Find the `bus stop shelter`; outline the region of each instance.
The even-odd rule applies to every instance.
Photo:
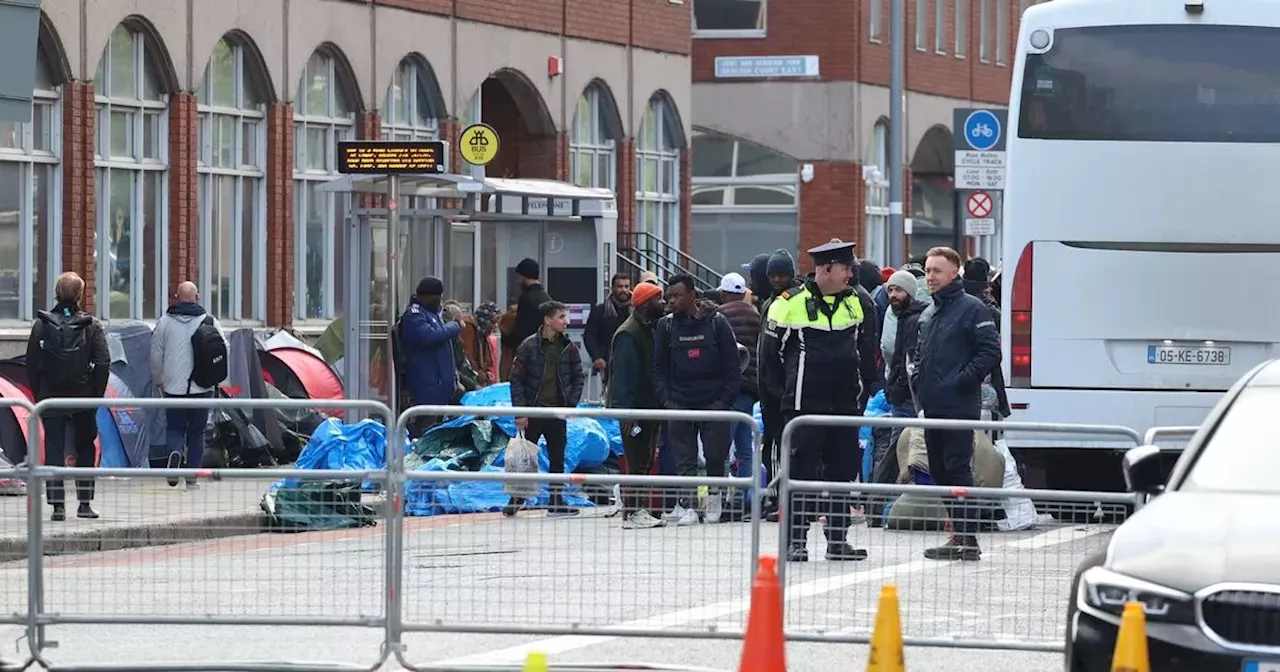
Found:
[[[504,309],[521,293],[513,268],[526,256],[539,262],[542,282],[552,296],[569,306],[572,322],[580,328],[591,305],[603,300],[612,273],[617,231],[617,210],[614,194],[608,189],[584,188],[558,181],[534,179],[483,178],[454,174],[348,175],[323,184],[321,191],[349,195],[349,213],[341,233],[344,296],[343,373],[349,398],[378,399],[399,410],[389,330],[405,307],[420,278],[433,275],[445,282],[445,300],[454,299],[468,311],[490,301]]]

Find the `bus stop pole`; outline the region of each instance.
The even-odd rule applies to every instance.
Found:
[[[904,182],[905,178],[904,153],[904,98],[905,42],[904,33],[905,15],[904,0],[890,0],[890,47],[891,51],[890,116],[888,147],[889,157],[888,164],[890,188],[890,231],[888,245],[888,263],[895,268],[907,262],[905,246]]]
[[[387,214],[387,284],[386,323],[387,327],[386,342],[387,359],[385,363],[387,374],[388,407],[392,412],[394,418],[398,413],[398,389],[395,364],[394,335],[398,305],[399,256],[397,252],[399,241],[399,217],[400,177],[396,174],[388,174],[387,197],[385,203]]]

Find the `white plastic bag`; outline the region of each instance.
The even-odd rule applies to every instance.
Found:
[[[525,438],[522,432],[509,441],[506,448],[504,460],[504,469],[506,473],[518,474],[539,473],[538,465],[539,449],[537,445]],[[537,496],[538,490],[538,483],[531,481],[509,481],[504,484],[504,491],[513,498],[532,498]]]
[[[1003,503],[1006,518],[996,521],[998,530],[1005,531],[1014,531],[1032,528],[1037,523],[1037,513],[1032,499],[1020,497],[1006,498]],[[1005,461],[1005,467],[1002,488],[1007,490],[1018,489],[1024,489],[1017,467],[1016,462],[1003,438],[994,442],[994,447],[1003,457]]]

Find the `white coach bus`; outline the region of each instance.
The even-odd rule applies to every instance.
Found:
[[[1120,424],[1143,432],[1155,425],[1198,425],[1227,388],[1254,365],[1280,352],[1280,252],[1280,2],[1274,0],[1056,0],[1027,9],[1020,24],[1010,103],[1002,285],[1004,366],[1015,421]],[[1130,445],[1112,437],[1009,433],[1009,445],[1050,474],[1093,469],[1090,478],[1119,481],[1114,449]]]

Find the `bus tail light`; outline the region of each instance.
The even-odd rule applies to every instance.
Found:
[[[1024,248],[1019,258],[1015,269],[1012,286],[1011,335],[1012,376],[1011,387],[1030,387],[1032,360],[1033,249],[1034,243],[1028,243]]]

